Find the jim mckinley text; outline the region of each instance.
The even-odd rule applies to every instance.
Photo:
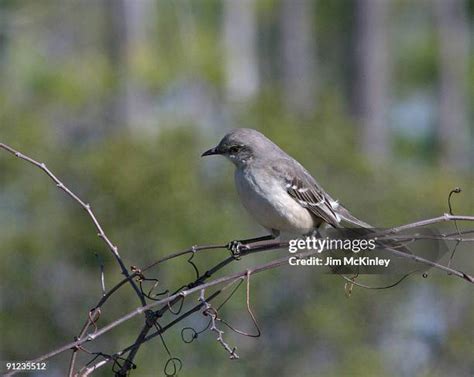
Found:
[[[376,238],[372,239],[330,239],[327,237],[324,239],[312,237],[308,237],[305,239],[298,239],[290,240],[289,245],[289,252],[292,253],[303,250],[314,250],[320,253],[325,250],[329,251],[334,250],[342,250],[351,251],[356,254],[365,250],[374,250],[376,246]],[[329,255],[325,257],[320,257],[312,256],[308,258],[302,258],[298,256],[293,256],[289,258],[289,264],[293,266],[374,266],[388,267],[390,263],[390,259],[376,257],[358,256],[354,256],[339,258],[334,258]]]

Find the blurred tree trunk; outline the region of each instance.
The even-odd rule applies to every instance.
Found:
[[[390,152],[389,137],[388,109],[389,101],[389,75],[390,69],[388,55],[387,36],[388,28],[387,23],[390,0],[356,0],[356,9],[355,38],[354,38],[356,74],[353,102],[355,113],[360,122],[360,146],[362,150],[372,161],[377,162],[386,159]]]
[[[150,131],[156,126],[154,112],[154,97],[150,95],[143,83],[138,77],[137,71],[137,67],[143,56],[148,55],[149,49],[153,49],[152,37],[155,33],[155,25],[157,10],[155,1],[147,0],[125,0],[125,7],[127,38],[127,44],[126,55],[128,71],[125,82],[125,107],[127,123],[130,128],[139,132],[145,130]]]
[[[111,96],[112,100],[107,106],[107,122],[110,127],[124,126],[134,129],[149,128],[153,122],[149,105],[151,101],[145,90],[136,77],[136,63],[145,52],[148,45],[148,37],[155,13],[154,1],[124,0],[104,0],[106,36],[106,47],[115,87],[115,95]]]
[[[466,2],[462,0],[436,0],[434,4],[439,35],[439,78],[440,82],[439,93],[439,117],[438,138],[441,149],[441,164],[446,167],[467,168],[469,161],[469,147],[470,139],[467,116],[468,111],[467,104],[467,89],[465,80],[468,75],[468,58],[469,28],[467,18]]]
[[[125,124],[125,114],[121,102],[122,95],[121,90],[121,80],[124,74],[125,69],[126,43],[126,30],[124,0],[103,0],[104,20],[104,47],[109,63],[109,67],[111,71],[112,83],[111,93],[107,97],[107,101],[104,105],[104,117],[101,127],[105,133],[113,128],[123,127]]]
[[[258,57],[257,50],[257,28],[255,6],[255,0],[224,0],[223,35],[226,87],[228,98],[233,101],[245,101],[250,99],[256,95],[259,89]]]
[[[314,32],[314,0],[282,0],[281,7],[282,78],[283,82],[283,92],[285,103],[289,111],[306,116],[314,113],[315,103],[315,93],[317,70],[315,52],[315,42],[313,38]]]
[[[5,67],[7,47],[8,38],[9,24],[7,16],[8,8],[4,5],[0,5],[0,74],[3,73]]]

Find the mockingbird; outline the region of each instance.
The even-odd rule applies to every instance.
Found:
[[[241,128],[233,130],[224,137],[217,146],[203,153],[202,156],[217,155],[222,155],[229,159],[235,166],[235,182],[238,193],[244,206],[257,222],[270,232],[269,236],[240,241],[229,246],[234,253],[238,253],[240,248],[246,243],[277,238],[283,232],[307,236],[317,233],[319,227],[323,224],[328,224],[337,229],[346,225],[367,228],[371,226],[356,218],[336,200],[326,193],[323,189],[301,164],[287,154],[261,133],[252,129]]]

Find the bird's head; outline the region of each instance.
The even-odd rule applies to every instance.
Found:
[[[210,149],[203,153],[201,157],[213,155],[222,155],[229,159],[233,163],[237,166],[244,166],[249,164],[259,153],[263,153],[269,148],[271,149],[274,144],[258,131],[252,129],[240,128],[232,131],[225,135],[216,147]]]

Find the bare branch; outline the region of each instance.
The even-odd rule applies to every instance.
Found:
[[[205,296],[205,291],[206,290],[202,289],[200,294],[199,301],[204,304],[205,309],[203,311],[203,315],[210,316],[211,320],[211,325],[210,330],[217,334],[217,340],[222,346],[230,355],[230,359],[238,359],[239,357],[236,352],[236,347],[231,348],[224,340],[223,337],[224,331],[218,328],[216,322],[218,318],[217,311],[206,301]]]
[[[45,163],[41,163],[3,143],[0,143],[0,147],[17,157],[30,163],[40,169],[51,178],[58,188],[65,192],[70,197],[80,205],[87,213],[98,231],[98,235],[106,244],[120,266],[123,275],[129,278],[129,274],[119,254],[117,245],[116,247],[105,233],[101,225],[95,215],[90,204],[83,201],[58,178],[47,167]],[[136,285],[132,280],[128,280],[136,292],[142,304],[145,305],[146,303],[140,291]]]
[[[28,162],[43,171],[56,185],[60,189],[80,205],[87,213],[98,232],[98,237],[102,239],[112,253],[120,267],[121,271],[136,293],[142,305],[147,305],[144,296],[138,288],[134,281],[129,278],[130,275],[122,260],[118,251],[118,247],[110,240],[104,231],[102,226],[95,215],[90,204],[85,202],[71,190],[47,167],[45,163],[42,163],[26,155],[3,143],[0,143],[0,147],[8,152],[21,159]],[[74,369],[77,349],[74,347],[70,363],[69,375],[72,375]]]

